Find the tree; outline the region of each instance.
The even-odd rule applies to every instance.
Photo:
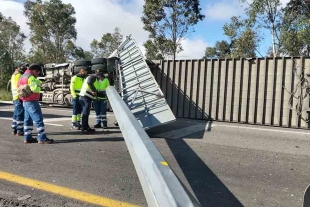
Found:
[[[114,31],[114,33],[107,33],[103,35],[100,41],[99,41],[95,39],[90,43],[91,51],[94,55],[96,57],[107,57],[115,51],[122,42],[123,38],[123,36],[121,33],[120,29],[116,27]]]
[[[252,57],[256,57],[256,52],[260,39],[258,34],[254,30],[251,25],[247,24],[247,19],[242,20],[238,17],[233,16],[228,24],[227,22],[223,27],[224,33],[228,38],[230,42],[224,41],[220,41],[216,42],[215,47],[206,47],[205,54],[204,58],[229,58]]]
[[[199,8],[199,0],[168,0],[164,1],[160,0],[146,0],[143,9],[143,15],[141,19],[144,25],[144,29],[150,33],[149,38],[153,39],[155,44],[157,38],[168,40],[172,43],[167,45],[169,46],[168,52],[172,51],[173,60],[175,60],[176,54],[181,51],[182,51],[181,42],[191,31],[192,26],[196,25],[199,20],[203,20],[205,16],[201,14],[201,8]]]
[[[271,39],[272,45],[273,56],[277,56],[282,46],[280,42],[279,35],[281,27],[281,23],[283,16],[281,8],[281,4],[280,0],[252,0],[250,4],[247,0],[239,0],[243,3],[247,3],[248,5],[248,9],[247,7],[246,12],[249,17],[249,22],[248,20],[249,25],[253,26],[255,24],[270,31],[271,35]]]
[[[20,30],[20,26],[10,17],[7,18],[0,13],[0,80],[6,82],[7,78],[8,79],[12,72],[15,66],[20,62],[24,60],[24,41],[26,37]]]
[[[31,31],[30,36],[30,41],[34,50],[33,53],[38,54],[43,58],[43,63],[52,62],[62,62],[66,61],[66,57],[65,46],[68,41],[76,40],[77,33],[75,27],[76,22],[75,13],[74,7],[70,4],[65,4],[60,0],[53,0],[47,1],[37,0],[35,1],[27,0],[24,5],[25,9],[24,13],[28,20],[27,24],[29,25]]]
[[[226,41],[222,40],[224,41],[217,41],[215,45],[215,47],[207,47],[205,51],[205,56],[203,57],[204,59],[221,58],[229,58],[230,56],[231,51],[230,44]]]
[[[91,59],[93,58],[93,54],[89,51],[85,51],[80,47],[76,46],[72,41],[68,41],[66,44],[65,49],[68,62],[69,61],[71,61],[81,59]]]
[[[173,44],[171,40],[168,40],[161,37],[157,37],[157,38],[148,40],[142,45],[145,47],[146,51],[146,58],[149,60],[161,60],[168,59],[173,53],[173,51],[171,51],[171,45]]]
[[[225,35],[228,36],[231,42],[230,45],[231,51],[230,56],[231,58],[250,57],[256,57],[256,51],[260,40],[259,36],[255,30],[252,25],[246,23],[249,20],[245,19],[241,20],[240,17],[238,17],[234,16],[233,18],[232,16],[230,23],[226,23],[223,28],[224,32]]]
[[[287,5],[287,6],[284,10],[284,17],[283,21],[280,35],[280,39],[283,45],[283,53],[287,55],[293,56],[297,56],[301,55],[308,56],[310,55],[310,38],[309,40],[310,32],[310,20],[309,22],[310,15],[310,6],[309,1],[301,0],[291,0]]]

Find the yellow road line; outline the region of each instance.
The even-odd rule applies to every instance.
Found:
[[[66,197],[101,206],[114,207],[136,207],[138,206],[134,205],[127,203],[102,197],[84,192],[79,191],[59,186],[40,181],[35,180],[8,173],[0,171],[0,179],[16,183],[41,190],[60,195]]]

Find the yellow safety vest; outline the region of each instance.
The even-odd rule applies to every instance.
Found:
[[[105,89],[109,86],[110,86],[109,80],[106,78],[100,83],[99,82],[99,87],[98,92],[105,91],[107,90]],[[97,99],[107,99],[107,97],[97,97]]]
[[[75,98],[80,94],[81,89],[83,85],[84,79],[75,75],[76,76],[74,76],[71,78],[70,89],[72,97]]]
[[[19,78],[23,75],[20,73],[14,73],[11,78],[11,89],[13,100],[14,101],[19,99],[19,97],[17,93],[18,86],[18,82]]]
[[[92,99],[95,99],[94,94],[93,96],[92,91],[91,89],[87,83],[89,77],[87,77],[84,82],[82,86],[81,93],[80,91],[80,96],[84,96]],[[95,82],[94,81],[94,86],[96,89],[97,91],[99,87],[99,84],[97,78]]]

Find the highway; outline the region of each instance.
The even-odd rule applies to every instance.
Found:
[[[194,120],[178,119],[176,122],[149,130],[148,133],[159,150],[180,179],[192,194],[198,199],[202,206],[234,207],[245,206],[253,206],[284,207],[301,206],[304,189],[310,184],[310,132],[303,130],[237,124],[218,122],[210,123]],[[82,135],[79,131],[70,130],[71,118],[71,109],[59,108],[43,108],[44,117],[47,135],[56,141],[55,145],[23,144],[23,138],[11,135],[11,120],[13,109],[11,104],[0,104],[0,206],[59,206],[147,206],[141,186],[125,143],[119,128],[113,125],[115,118],[112,112],[108,114],[109,131],[103,132],[99,130],[93,135]],[[93,126],[95,119],[93,113],[89,121]]]

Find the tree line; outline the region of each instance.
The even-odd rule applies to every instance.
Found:
[[[5,74],[10,74],[18,62],[34,62],[49,63],[54,62],[58,63],[82,59],[90,59],[94,57],[106,57],[113,52],[122,41],[124,37],[117,25],[114,31],[102,35],[100,40],[95,39],[90,42],[90,51],[85,50],[76,44],[77,36],[75,10],[71,4],[66,4],[59,0],[45,1],[41,0],[27,0],[24,4],[24,13],[31,32],[28,37],[22,32],[18,23],[14,22],[11,17],[6,17],[0,13],[0,64],[2,81]],[[280,0],[240,0],[240,4],[245,6],[245,16],[234,16],[223,26],[223,34],[229,39],[217,41],[214,47],[206,47],[204,58],[229,58],[265,56],[292,56],[309,55],[310,49],[310,7],[309,0],[292,0],[286,5],[281,5]],[[182,40],[192,33],[196,24],[206,18],[202,13],[199,0],[145,0],[141,20],[144,25],[143,29],[149,33],[149,39],[143,44],[146,50],[146,58],[151,60],[158,59],[175,59],[177,54],[182,51]],[[258,52],[264,38],[263,31],[268,31],[271,44],[267,53],[262,55]],[[31,47],[30,51],[26,52],[23,45],[27,37],[30,41]]]
[[[254,0],[250,3],[246,0],[240,0],[240,3],[245,6],[245,17],[235,16],[230,19],[230,22],[226,23],[223,28],[224,35],[228,37],[229,41],[217,41],[214,47],[207,47],[206,49],[204,58],[229,58],[250,57],[263,56],[267,57],[286,56],[309,56],[310,50],[310,0],[292,0],[285,5],[281,4],[280,0]],[[271,42],[271,44],[267,52],[264,54],[259,53],[259,48],[262,42],[265,38],[262,33],[262,30],[269,33],[267,40]]]

